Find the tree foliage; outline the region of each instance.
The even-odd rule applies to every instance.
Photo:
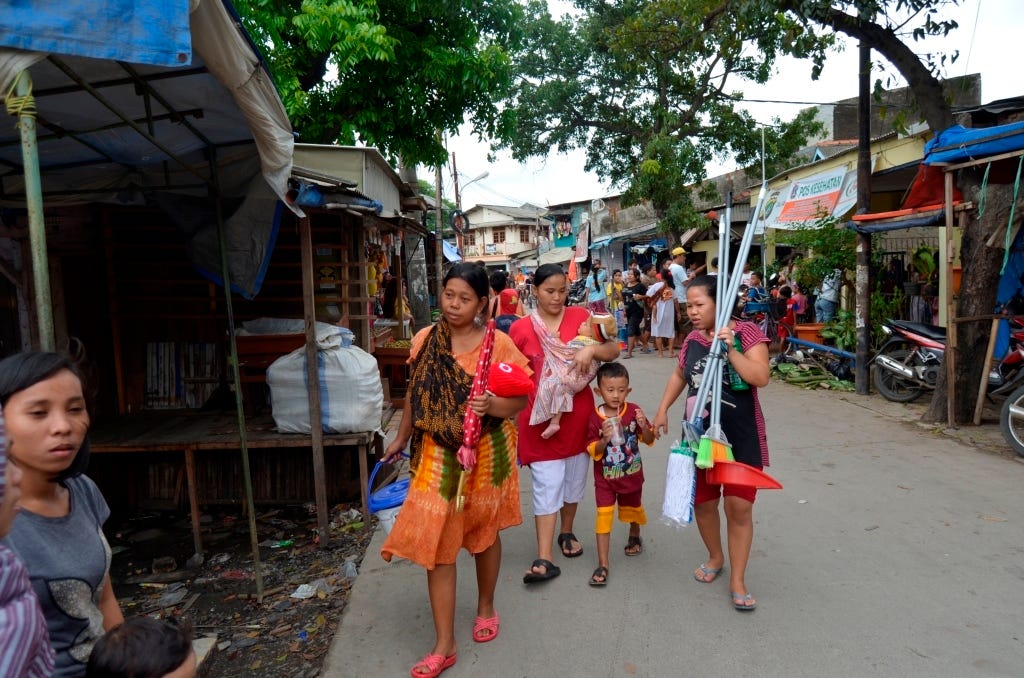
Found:
[[[529,49],[517,56],[520,73],[512,98],[518,132],[508,144],[516,158],[585,148],[587,169],[624,188],[624,205],[650,199],[670,229],[679,230],[701,222],[691,204],[690,187],[705,179],[705,166],[713,158],[733,157],[741,166],[760,163],[762,129],[750,115],[736,107],[741,95],[735,88],[743,81],[764,83],[771,75],[775,54],[787,49],[803,53],[822,40],[811,35],[791,36],[797,27],[781,14],[749,8],[742,12],[723,11],[722,0],[576,0],[582,16],[552,19],[542,1],[529,4]],[[818,126],[806,112],[787,124],[776,119],[764,131],[769,173],[782,168]]]
[[[468,116],[477,135],[503,140],[511,132],[511,117],[498,106],[512,82],[511,53],[519,49],[522,11],[515,0],[436,0],[235,0],[244,25],[264,51],[300,142],[353,144],[358,139],[408,163],[438,164],[447,158],[436,131],[455,132]]]

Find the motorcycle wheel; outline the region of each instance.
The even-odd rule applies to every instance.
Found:
[[[900,377],[885,369],[876,362],[872,366],[872,377],[876,390],[886,399],[895,402],[907,403],[915,400],[926,390],[915,382]],[[908,357],[912,352],[904,349],[891,350],[887,355],[891,358],[905,364]]]
[[[1024,456],[1024,385],[1013,392],[1003,403],[1000,416],[1000,425],[1005,439],[1012,449],[1019,455]]]

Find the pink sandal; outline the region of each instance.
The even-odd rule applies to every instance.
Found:
[[[485,618],[477,616],[474,623],[472,636],[474,641],[478,643],[483,643],[491,641],[497,638],[499,634],[500,618],[496,612],[492,618]]]
[[[428,654],[419,662],[412,667],[410,674],[413,678],[436,678],[445,670],[455,665],[458,655],[454,653],[447,657],[440,655]],[[425,669],[426,671],[418,671],[418,669]]]

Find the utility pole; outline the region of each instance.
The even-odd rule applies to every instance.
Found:
[[[435,169],[435,255],[436,277],[435,303],[439,310],[443,283],[443,239],[442,216],[442,192],[441,165],[437,165]],[[438,141],[441,142],[441,133],[438,129]]]
[[[458,170],[457,169],[455,152],[451,153],[454,193],[458,215],[453,220],[456,242],[456,247],[459,254],[465,259],[463,231],[465,227],[465,222],[461,217],[461,196],[459,188]],[[460,220],[458,224],[455,224],[456,220]]]
[[[870,279],[871,249],[871,235],[858,233],[856,244],[856,358],[855,377],[857,394],[864,395],[870,394],[870,372],[868,366],[871,336],[870,307],[871,283]],[[857,214],[870,212],[871,181],[870,134],[870,47],[862,40],[859,46],[859,87],[858,108],[859,128],[857,178]]]

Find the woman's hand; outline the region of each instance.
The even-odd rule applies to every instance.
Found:
[[[668,433],[668,416],[667,411],[659,410],[656,414],[652,423],[652,427],[656,438],[660,438],[663,433]]]
[[[727,352],[734,347],[735,331],[727,326],[720,329],[716,337],[724,342],[725,342]]]
[[[587,372],[595,357],[595,351],[598,344],[589,344],[577,350],[568,368],[580,374]]]
[[[482,417],[487,414],[490,407],[494,399],[493,395],[485,391],[484,393],[476,397],[467,400],[467,407],[473,411],[477,415]]]
[[[405,450],[409,440],[403,440],[399,438],[395,438],[387,447],[381,459],[385,463],[390,463],[402,454]]]

